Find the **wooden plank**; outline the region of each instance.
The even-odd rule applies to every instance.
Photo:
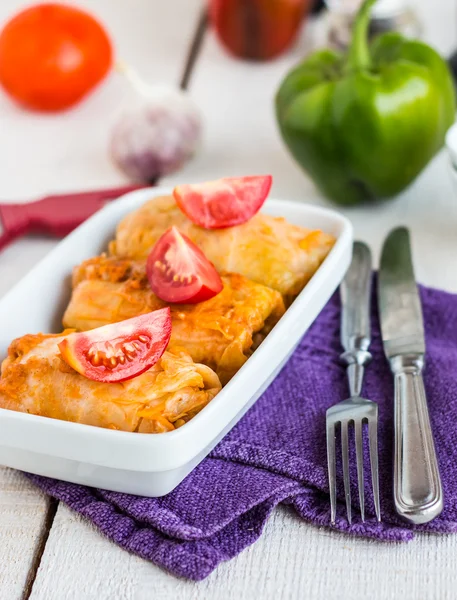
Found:
[[[163,600],[251,600],[256,597],[265,600],[302,600],[306,598],[324,598],[328,600],[354,600],[365,598],[372,600],[437,600],[450,600],[454,598],[457,581],[455,558],[457,551],[457,535],[441,536],[421,535],[409,544],[390,544],[352,538],[345,535],[310,526],[296,517],[292,511],[281,508],[275,511],[259,541],[230,562],[223,564],[205,580],[197,583],[179,580],[147,562],[123,551],[107,541],[80,517],[61,505],[58,512],[31,596],[31,600],[148,600],[153,597]]]
[[[22,594],[32,585],[35,570],[38,566],[42,549],[42,541],[47,534],[52,504],[48,498],[34,487],[20,472],[0,467],[0,600],[13,600],[27,598]],[[0,297],[18,280],[29,267],[30,260],[36,260],[54,244],[42,240],[40,244],[29,240],[20,245],[26,249],[29,245],[30,254],[18,252],[17,246],[13,251],[7,247],[0,257]]]
[[[36,552],[45,527],[49,500],[25,479],[23,475],[10,469],[0,468],[0,598],[6,600],[19,600],[22,596],[23,592],[36,559]]]
[[[50,525],[49,518],[52,514],[53,502],[33,486],[20,472],[0,467],[0,599],[13,600],[27,597],[26,592],[31,588],[43,548],[43,542],[47,535]],[[30,264],[46,253],[55,243],[48,240],[25,240],[13,247],[7,248],[0,255],[0,298],[30,268]]]

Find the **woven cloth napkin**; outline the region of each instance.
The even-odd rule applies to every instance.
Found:
[[[330,527],[326,460],[325,413],[327,408],[348,395],[345,369],[338,359],[341,349],[339,340],[340,302],[336,293],[305,336],[290,360],[269,388],[237,425],[212,452],[173,492],[162,498],[146,498],[95,489],[31,475],[33,482],[46,492],[62,501],[96,525],[106,536],[122,547],[182,577],[197,580],[205,578],[222,562],[233,557],[257,539],[274,507],[280,503],[291,505],[300,517],[316,525]],[[339,508],[335,529],[384,541],[409,541],[416,531],[454,532],[457,528],[457,296],[421,287],[427,346],[425,381],[445,495],[445,508],[441,516],[429,524],[415,527],[404,523],[395,516],[392,499],[393,380],[382,351],[375,297],[372,302],[372,363],[367,367],[363,395],[379,403],[379,461],[382,523],[375,522],[371,484],[365,486],[367,521],[363,524],[358,516],[357,488],[353,485],[352,504],[356,507],[352,527],[346,523],[343,489],[338,490]],[[357,481],[354,469],[351,474],[352,481]],[[351,456],[351,467],[355,466],[355,457]]]

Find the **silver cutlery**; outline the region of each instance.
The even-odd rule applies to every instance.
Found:
[[[345,352],[340,356],[347,366],[350,397],[328,409],[326,415],[327,449],[329,483],[331,506],[331,522],[334,523],[336,518],[336,427],[340,424],[341,434],[341,446],[344,488],[348,523],[352,523],[351,492],[349,466],[348,432],[350,424],[354,425],[358,486],[361,520],[365,521],[364,475],[363,456],[363,424],[368,423],[368,433],[372,484],[376,517],[380,520],[380,509],[378,475],[378,456],[377,441],[378,407],[376,403],[361,397],[363,378],[365,366],[371,358],[368,348],[371,340],[370,325],[371,254],[369,248],[361,242],[354,242],[352,262],[340,288],[342,307],[341,330],[341,342]]]
[[[425,351],[424,329],[420,299],[414,275],[408,229],[401,227],[392,231],[386,239],[382,252],[378,284],[378,301],[384,350],[394,376],[395,393],[394,446],[394,500],[396,511],[405,519],[415,524],[427,523],[440,514],[443,508],[443,494],[428,411],[422,373]]]

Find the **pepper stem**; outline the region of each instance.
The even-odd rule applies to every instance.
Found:
[[[371,59],[368,44],[368,31],[371,9],[376,0],[364,0],[355,19],[352,36],[346,63],[346,71],[365,69],[369,68],[371,64]]]

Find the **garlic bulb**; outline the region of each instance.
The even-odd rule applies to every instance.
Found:
[[[201,120],[198,110],[185,92],[166,86],[157,85],[149,86],[139,79],[136,73],[124,65],[117,66],[132,83],[139,94],[138,103],[123,112],[113,130],[110,145],[110,154],[119,168],[134,180],[149,183],[160,177],[178,171],[194,154],[201,140]]]

